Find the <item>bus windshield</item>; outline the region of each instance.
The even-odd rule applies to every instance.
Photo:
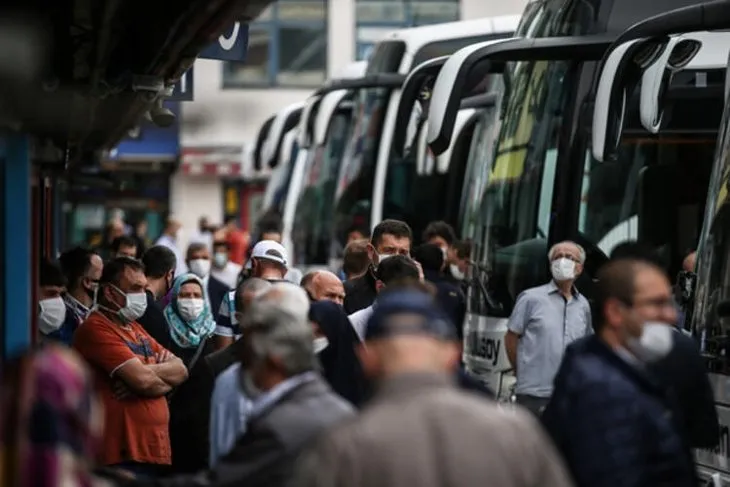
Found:
[[[293,230],[294,253],[297,265],[327,265],[329,257],[334,209],[332,203],[345,144],[349,133],[351,116],[350,110],[335,112],[331,121],[324,146],[313,147],[308,154],[303,179],[303,185],[296,208]]]
[[[480,199],[484,189],[491,166],[497,132],[499,128],[499,110],[497,106],[491,106],[484,109],[480,114],[475,126],[469,152],[461,197],[458,227],[460,238],[474,240],[476,237],[476,223],[478,218]]]
[[[480,293],[472,293],[471,311],[476,313],[494,316],[509,316],[517,294],[524,289],[547,281],[547,266],[536,265],[535,256],[544,256],[549,227],[559,130],[572,81],[568,62],[535,61],[516,64],[514,70],[512,88],[503,103],[507,104],[496,142],[493,162],[479,200],[478,210],[473,220],[474,248],[473,258],[489,270],[487,287],[492,299],[484,300]]]

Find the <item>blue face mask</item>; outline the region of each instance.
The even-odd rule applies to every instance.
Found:
[[[225,267],[228,262],[228,256],[226,252],[216,252],[213,257],[213,262],[216,267],[221,268]]]

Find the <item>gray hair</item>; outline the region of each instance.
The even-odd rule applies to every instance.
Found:
[[[262,360],[268,357],[277,357],[282,363],[286,373],[290,376],[317,369],[317,362],[313,346],[313,331],[308,319],[309,300],[305,292],[299,287],[290,283],[275,283],[254,300],[245,314],[245,333],[250,333],[254,361]]]
[[[547,255],[549,260],[552,260],[552,257],[557,247],[564,244],[568,244],[573,246],[577,248],[579,253],[579,259],[581,264],[585,263],[586,257],[586,253],[583,247],[575,242],[569,240],[565,240],[557,243],[552,246],[549,250]]]
[[[237,287],[235,294],[235,307],[238,312],[245,310],[244,299],[244,295],[251,292],[254,296],[254,299],[259,296],[272,287],[270,282],[263,279],[253,277],[246,280]]]

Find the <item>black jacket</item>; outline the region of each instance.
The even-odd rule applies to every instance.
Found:
[[[363,276],[345,282],[344,285],[346,295],[343,305],[345,310],[348,315],[360,310],[368,307],[373,304],[377,296],[376,280],[371,266]]]
[[[466,299],[464,294],[460,287],[454,283],[442,273],[437,272],[424,269],[424,277],[436,287],[437,294],[436,298],[443,310],[451,320],[455,327],[460,341],[463,337],[463,326],[466,310]]]
[[[210,302],[211,310],[214,320],[217,322],[219,318],[219,311],[222,303],[226,295],[230,290],[226,284],[210,276],[208,279],[207,289]]]

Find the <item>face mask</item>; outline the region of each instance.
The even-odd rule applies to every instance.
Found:
[[[218,252],[214,254],[213,260],[216,267],[221,268],[225,267],[225,266],[228,262],[228,257],[227,253],[223,252]]]
[[[660,322],[646,322],[643,326],[641,335],[638,339],[634,337],[630,337],[627,343],[629,350],[638,358],[644,362],[655,362],[667,356],[672,349],[674,344],[672,327],[668,324]]]
[[[147,306],[147,297],[145,293],[125,293],[118,288],[115,288],[121,293],[125,295],[126,303],[118,312],[119,316],[128,323],[135,321],[145,313]]]
[[[573,280],[575,277],[575,262],[567,258],[560,258],[555,260],[551,264],[551,272],[554,280],[559,282]]]
[[[449,268],[452,276],[453,277],[458,280],[464,280],[465,278],[465,273],[460,270],[457,264],[450,264]]]
[[[378,253],[378,262],[380,263],[389,258],[393,256],[393,254],[382,254]]]
[[[62,297],[55,297],[42,300],[39,301],[39,309],[38,322],[39,330],[44,334],[49,334],[58,330],[64,323],[66,315],[66,307]]]
[[[190,271],[201,279],[207,277],[210,271],[211,265],[210,260],[204,259],[194,259],[189,262],[189,267]]]
[[[196,298],[180,298],[177,302],[178,311],[181,317],[186,321],[193,321],[199,317],[203,312],[205,307],[205,303],[204,299]]]
[[[314,350],[315,354],[318,354],[325,350],[329,345],[329,342],[327,337],[318,337],[313,339]]]
[[[255,384],[252,376],[250,372],[246,370],[242,370],[240,384],[244,394],[248,399],[253,400],[257,399],[263,392]]]

